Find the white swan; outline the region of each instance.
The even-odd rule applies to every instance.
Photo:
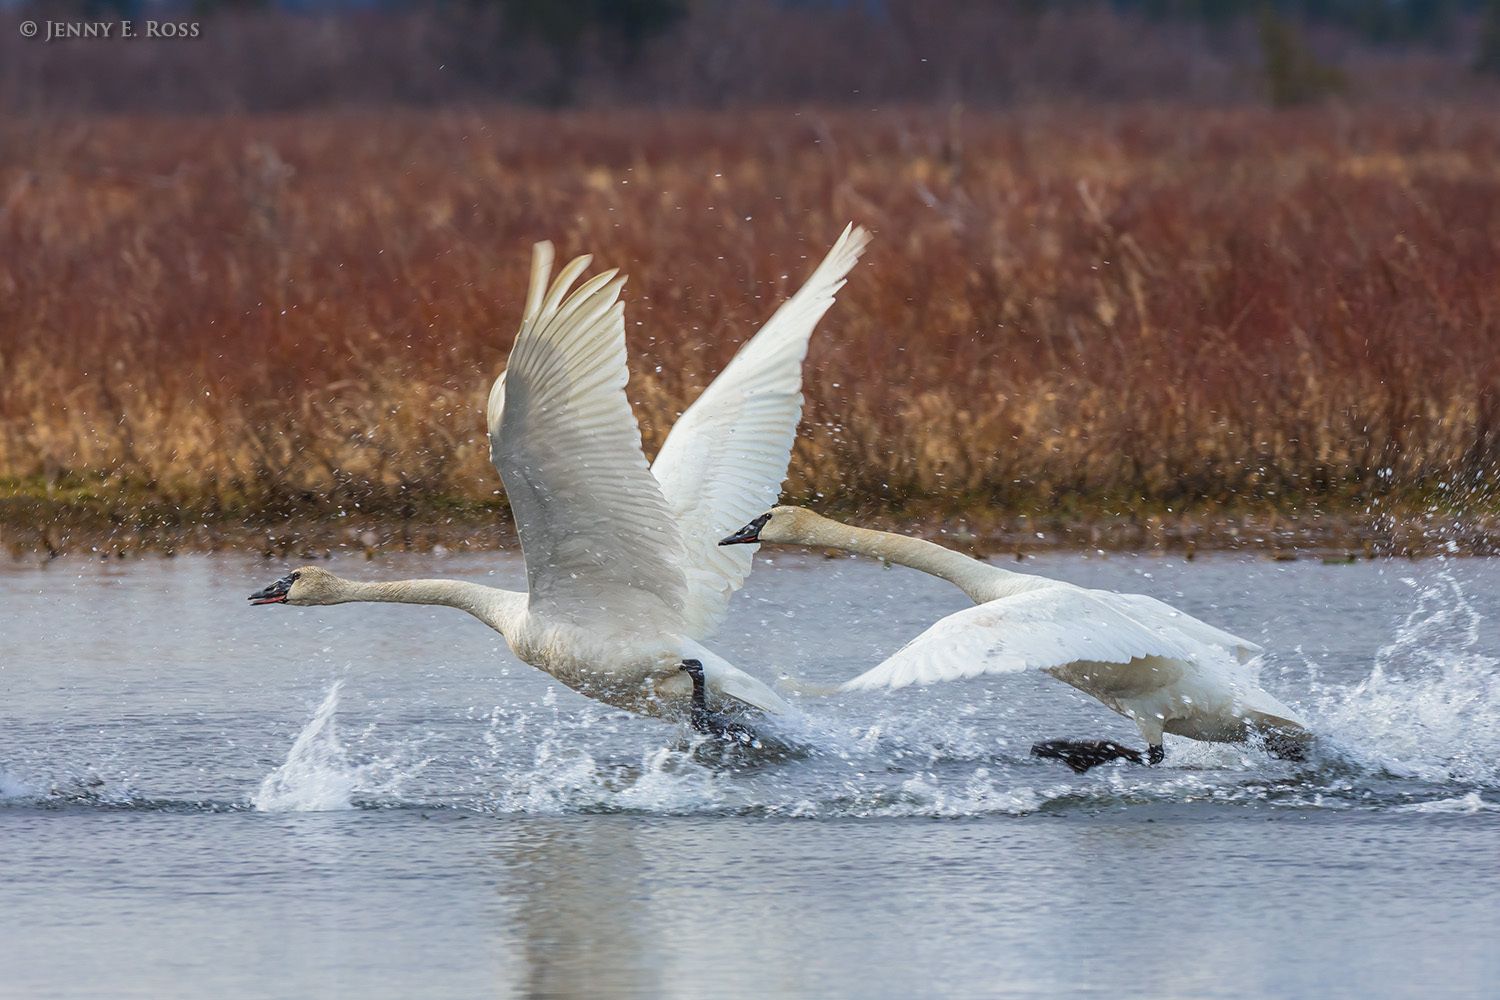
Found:
[[[719,544],[780,543],[840,549],[911,567],[953,582],[979,605],[944,617],[881,664],[838,687],[845,691],[880,689],[1039,669],[1085,692],[1136,723],[1147,743],[1150,764],[1163,760],[1163,732],[1205,741],[1239,742],[1257,733],[1273,753],[1298,757],[1311,737],[1301,717],[1257,685],[1242,666],[1260,647],[1146,596],[1090,589],[992,566],[925,540],[845,525],[802,508],[781,506],[751,522]],[[1034,745],[1037,755],[1059,758],[1081,773],[1096,764],[1121,757],[1142,763],[1139,752],[1108,741],[1054,741]]]
[[[789,710],[779,695],[698,643],[718,626],[730,597],[750,571],[753,552],[730,553],[714,545],[719,536],[775,500],[786,473],[802,405],[801,368],[812,331],[868,242],[868,233],[851,225],[802,288],[782,306],[680,418],[651,468],[642,454],[639,429],[624,390],[628,378],[621,288],[626,280],[610,270],[569,291],[591,259],[575,258],[550,285],[551,244],[536,245],[524,317],[506,367],[491,391],[487,411],[491,457],[506,488],[525,559],[528,587],[525,594],[447,579],[368,583],[345,580],[317,567],[302,567],[251,596],[255,604],[321,605],[365,601],[452,606],[464,610],[501,633],[516,656],[588,696],[643,715],[689,715],[694,684],[682,668],[683,660],[700,661],[708,696],[719,704],[740,702],[773,714]]]

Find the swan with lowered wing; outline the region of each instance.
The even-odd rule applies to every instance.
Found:
[[[1244,665],[1261,647],[1147,596],[1091,589],[993,566],[926,540],[846,525],[800,507],[782,506],[768,511],[719,543],[725,545],[779,543],[840,549],[920,570],[958,585],[977,605],[941,619],[882,663],[837,687],[842,691],[875,690],[1039,669],[1092,696],[1136,724],[1147,744],[1146,753],[1108,740],[1050,740],[1033,745],[1035,755],[1061,760],[1078,773],[1115,758],[1154,765],[1164,759],[1164,732],[1210,742],[1241,742],[1257,736],[1273,754],[1299,759],[1312,737],[1301,717],[1259,686]]]

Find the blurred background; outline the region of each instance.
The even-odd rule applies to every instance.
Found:
[[[633,396],[650,453],[685,405],[805,276],[850,219],[871,227],[877,239],[816,335],[807,371],[807,410],[787,497],[887,524],[948,530],[977,548],[1219,546],[1371,552],[1494,549],[1500,400],[1500,3],[1481,0],[1037,2],[1033,0],[578,0],[5,3],[0,16],[0,532],[12,553],[246,546],[272,551],[507,544],[506,508],[483,441],[482,401],[515,332],[533,240],[626,269]],[[134,37],[47,37],[130,20]]]
[[[1327,96],[1412,100],[1494,95],[1484,84],[1500,75],[1500,5],[1486,0],[940,0],[577,0],[98,0],[34,3],[6,0],[0,6],[32,19],[151,19],[200,24],[191,44],[77,45],[65,55],[6,32],[1,50],[6,110],[233,112],[394,105],[425,107],[499,101],[549,107],[721,107],[806,102],[863,108],[894,103],[959,102],[991,108],[1038,100],[1116,103],[1144,99],[1213,103],[1267,102],[1281,107]]]

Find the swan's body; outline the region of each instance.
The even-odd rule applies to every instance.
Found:
[[[749,573],[753,552],[728,554],[713,543],[726,531],[775,500],[785,476],[801,410],[801,367],[812,331],[868,241],[865,231],[849,227],[804,287],[784,304],[680,419],[651,467],[643,457],[638,426],[624,391],[627,373],[621,289],[625,280],[608,271],[568,292],[590,261],[586,256],[570,262],[550,284],[551,246],[537,245],[523,321],[506,368],[492,387],[487,410],[491,457],[506,488],[526,561],[527,593],[440,579],[361,584],[306,566],[251,597],[255,602],[315,605],[367,601],[451,606],[466,611],[500,633],[516,656],[591,698],[643,715],[688,715],[694,685],[680,668],[684,660],[700,661],[709,699],[780,714],[789,708],[773,690],[699,644],[718,626],[730,597]]]
[[[953,582],[978,605],[943,618],[882,663],[840,686],[845,691],[888,689],[999,673],[1042,670],[1090,695],[1135,722],[1150,748],[1160,748],[1163,732],[1217,743],[1243,741],[1256,731],[1289,752],[1306,738],[1306,726],[1296,713],[1260,687],[1242,666],[1260,647],[1147,596],[1096,590],[992,566],[928,541],[841,524],[800,508],[779,506],[723,542],[776,542],[841,549],[910,567]]]

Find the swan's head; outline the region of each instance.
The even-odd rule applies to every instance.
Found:
[[[701,683],[704,678],[704,673],[701,661],[694,659],[686,659],[682,663],[679,669],[686,673],[696,682]]]
[[[282,603],[301,606],[338,603],[336,599],[338,577],[328,571],[315,566],[305,566],[295,570],[273,583],[250,595],[249,600],[255,605]]]
[[[720,546],[760,543],[809,544],[815,524],[823,519],[811,511],[796,506],[779,506],[758,517],[742,528],[719,542]]]

